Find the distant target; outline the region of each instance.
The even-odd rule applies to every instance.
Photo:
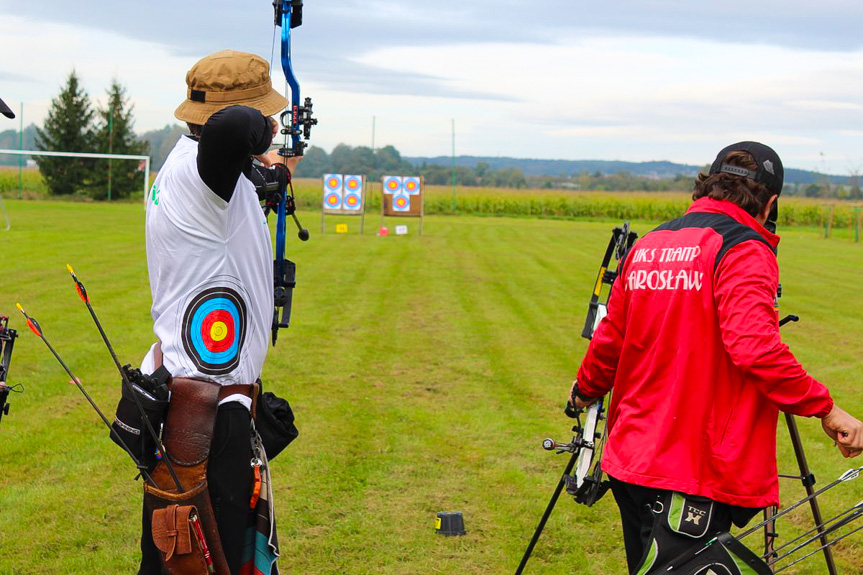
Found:
[[[344,182],[342,174],[325,174],[323,177],[323,205],[324,209],[338,210],[342,208],[343,194],[343,184]]]
[[[340,192],[333,191],[326,194],[324,198],[325,206],[330,209],[340,209],[342,202],[342,196]]]
[[[362,176],[355,176],[349,175],[345,176],[344,183],[344,187],[346,191],[351,192],[357,192],[361,190],[362,186]]]
[[[183,345],[186,352],[200,372],[210,375],[219,375],[231,372],[239,363],[246,330],[247,320],[246,306],[240,295],[234,290],[224,287],[216,287],[205,290],[196,296],[187,307],[183,317]]]
[[[383,188],[385,193],[392,194],[397,194],[401,192],[403,188],[402,178],[398,176],[385,176],[383,179]]]
[[[410,196],[405,194],[399,194],[393,196],[393,207],[394,211],[398,211],[402,212],[410,210]]]
[[[403,180],[403,184],[405,192],[411,195],[415,195],[420,193],[421,181],[419,177],[405,177]]]
[[[347,194],[344,199],[344,207],[347,209],[355,210],[360,208],[361,202],[359,195],[355,194]]]
[[[344,184],[345,192],[343,200],[344,204],[343,206],[345,210],[357,211],[362,207],[362,197],[363,181],[362,176],[347,175],[344,179]]]
[[[336,191],[340,192],[342,189],[342,182],[343,182],[341,174],[325,174],[323,178],[324,184],[324,192],[332,191]]]

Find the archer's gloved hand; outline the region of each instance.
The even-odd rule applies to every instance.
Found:
[[[863,450],[863,423],[852,416],[839,407],[835,403],[832,409],[822,420],[822,426],[826,434],[833,439],[843,456],[847,458],[859,456]]]
[[[260,155],[252,156],[266,167],[271,167],[280,164],[286,167],[291,174],[295,172],[296,167],[303,158],[303,156],[298,156],[286,157],[279,155],[278,150],[272,150],[268,152]]]
[[[578,385],[578,381],[574,379],[572,385],[568,402],[576,408],[579,409],[583,409],[597,401],[600,397],[589,397],[579,393]]]

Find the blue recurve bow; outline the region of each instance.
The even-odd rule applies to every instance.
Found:
[[[303,155],[308,144],[302,139],[309,139],[312,126],[317,124],[317,120],[312,117],[312,100],[307,96],[301,106],[300,87],[292,67],[291,56],[291,29],[301,25],[303,0],[273,0],[275,26],[281,27],[281,56],[282,68],[287,82],[291,90],[291,107],[281,114],[282,134],[286,136],[284,144],[279,150],[279,155],[286,158]],[[274,271],[274,319],[272,329],[272,342],[275,346],[279,327],[289,327],[291,308],[292,291],[295,285],[296,267],[294,263],[285,259],[286,225],[286,216],[291,215],[299,229],[298,238],[303,241],[309,240],[309,232],[302,227],[296,216],[292,185],[289,174],[287,184],[279,190],[280,196],[277,212]]]

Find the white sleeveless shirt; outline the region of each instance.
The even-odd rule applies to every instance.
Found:
[[[267,350],[273,315],[273,259],[270,232],[253,185],[242,173],[229,203],[211,191],[199,176],[196,163],[198,144],[184,135],[175,146],[158,175],[146,201],[146,247],[155,335],[161,343],[164,365],[173,376],[205,379],[222,384],[253,383],[260,376]],[[142,372],[151,373],[154,365],[152,348],[142,363]],[[230,396],[229,401],[243,396]]]

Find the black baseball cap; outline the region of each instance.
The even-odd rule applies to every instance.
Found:
[[[772,148],[758,142],[744,141],[727,146],[719,152],[710,169],[709,174],[727,173],[748,178],[763,185],[772,193],[777,195],[781,194],[784,180],[784,170],[780,158]],[[723,163],[729,153],[737,151],[745,152],[751,155],[758,166],[757,170],[751,170],[738,166]]]
[[[14,118],[15,116],[11,109],[0,99],[0,113],[1,113],[9,118]]]

